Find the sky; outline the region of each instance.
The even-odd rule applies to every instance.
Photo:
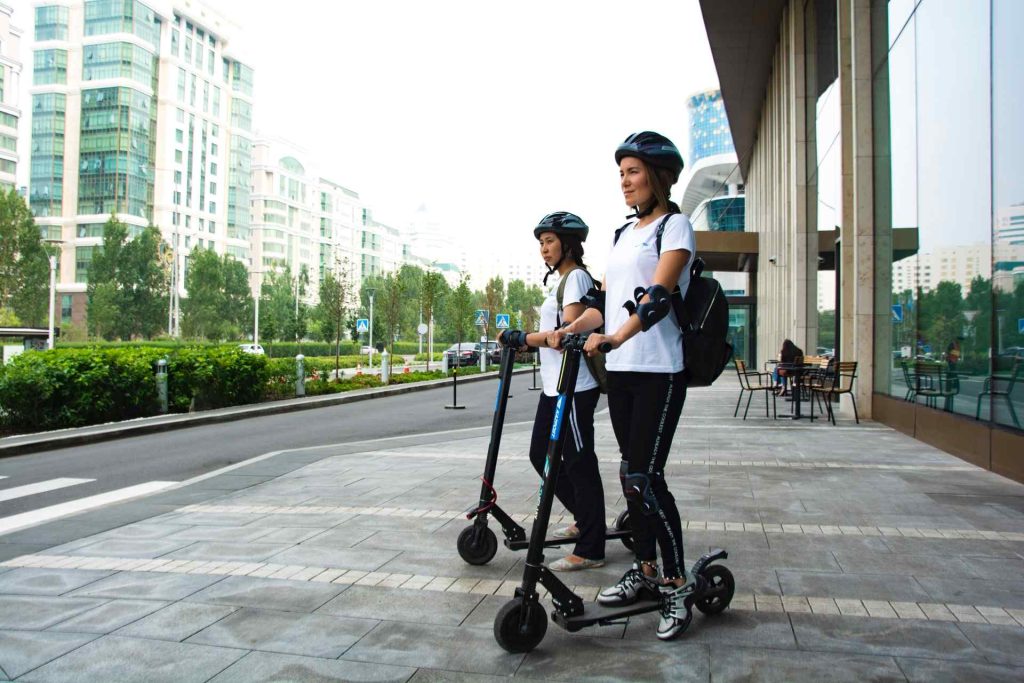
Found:
[[[600,0],[521,0],[515,3],[460,0],[292,0],[287,3],[245,0],[208,0],[241,26],[231,51],[255,69],[254,119],[257,131],[289,140],[306,149],[323,175],[358,192],[381,221],[401,228],[422,205],[442,230],[471,253],[527,260],[537,249],[531,230],[546,213],[563,209],[579,214],[591,227],[589,260],[600,273],[612,234],[628,213],[619,191],[614,148],[631,132],[648,129],[666,134],[685,152],[687,141],[686,97],[718,84],[697,0],[635,0],[629,4]],[[15,8],[15,24],[25,30],[22,59],[27,77],[31,67],[32,0],[4,0]]]

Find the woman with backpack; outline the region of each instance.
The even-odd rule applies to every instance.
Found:
[[[672,639],[686,627],[684,600],[694,591],[694,579],[685,570],[681,522],[675,500],[667,486],[664,469],[686,395],[681,331],[672,309],[671,294],[676,288],[685,297],[695,250],[695,237],[689,220],[669,198],[670,187],[677,182],[684,163],[675,145],[663,135],[647,131],[630,135],[615,151],[625,203],[634,210],[629,222],[616,232],[605,275],[603,311],[592,307],[565,329],[566,333],[582,333],[605,325],[605,334],[591,334],[584,349],[589,354],[597,354],[606,342],[611,348],[606,357],[609,414],[622,457],[620,478],[627,504],[634,543],[635,562],[616,584],[600,592],[598,599],[602,604],[624,605],[661,592],[664,602],[656,635],[662,640]],[[661,574],[657,564],[659,547],[661,554]]]
[[[559,337],[554,333],[559,327],[576,319],[586,309],[580,300],[596,284],[583,263],[584,247],[589,228],[578,216],[563,211],[545,215],[533,230],[539,242],[541,255],[548,270],[543,282],[546,287],[549,276],[557,272],[559,276],[558,284],[551,288],[541,306],[540,331],[526,334],[526,346],[539,348],[543,389],[538,405],[529,452],[530,460],[538,474],[543,476],[548,442],[554,419],[562,352],[558,348]],[[573,571],[604,566],[606,525],[603,489],[594,446],[594,414],[601,392],[600,385],[585,363],[580,365],[561,467],[555,487],[556,497],[573,516],[576,522],[554,534],[566,538],[577,538],[573,553],[548,565],[553,571]]]

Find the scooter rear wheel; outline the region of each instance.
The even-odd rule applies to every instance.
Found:
[[[705,596],[696,600],[695,605],[704,615],[716,615],[725,610],[731,602],[735,589],[735,580],[730,570],[723,565],[711,564],[701,574],[706,581]]]
[[[623,510],[617,517],[614,523],[614,529],[617,531],[631,531],[631,527],[628,510]],[[632,535],[620,538],[623,545],[629,550],[633,550],[634,545]]]
[[[493,531],[486,527],[481,530],[478,537],[476,525],[470,525],[461,532],[457,541],[457,550],[464,561],[472,565],[482,565],[487,563],[496,555],[498,544],[497,539]]]
[[[494,624],[494,631],[495,639],[502,648],[511,653],[520,653],[532,651],[544,638],[547,628],[547,618],[544,608],[537,602],[527,602],[521,597],[517,597],[507,603],[501,608],[496,616]],[[523,619],[523,610],[527,610],[526,619]]]

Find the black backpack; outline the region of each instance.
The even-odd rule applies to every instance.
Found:
[[[684,300],[677,287],[673,292],[672,302],[673,310],[682,333],[685,371],[688,386],[696,387],[709,386],[720,376],[733,354],[733,346],[728,342],[729,324],[729,308],[723,289],[718,281],[710,277],[703,277],[704,261],[696,256],[690,271],[691,280]],[[660,257],[664,225],[672,214],[667,214],[659,223],[656,229],[656,250]],[[621,233],[631,224],[627,223],[615,232],[614,242],[618,241]]]

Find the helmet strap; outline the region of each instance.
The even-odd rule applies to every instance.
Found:
[[[656,201],[652,201],[646,208],[642,209],[638,206],[633,206],[634,212],[631,214],[626,216],[627,219],[636,218],[639,220],[651,214],[658,205]]]
[[[564,254],[554,265],[549,267],[547,272],[544,277],[543,281],[543,285],[546,286],[549,276],[557,271],[559,267],[562,263],[564,259]]]

